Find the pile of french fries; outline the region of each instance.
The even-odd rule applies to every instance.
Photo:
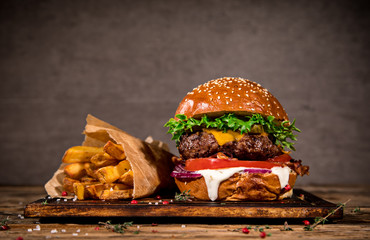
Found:
[[[122,146],[108,140],[104,147],[77,146],[69,148],[64,155],[62,161],[67,164],[64,169],[66,176],[63,181],[63,187],[65,191],[75,194],[79,200],[90,199],[100,199],[104,200],[119,199],[126,199],[132,197],[133,189],[133,173]]]

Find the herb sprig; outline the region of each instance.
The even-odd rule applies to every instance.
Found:
[[[133,225],[133,222],[125,222],[122,224],[112,224],[111,221],[106,221],[108,222],[99,222],[99,224],[104,225],[106,229],[110,229],[114,232],[121,233],[126,233],[124,232],[128,229],[126,228]]]
[[[1,219],[0,226],[0,230],[9,230],[10,228],[8,225],[9,217],[8,215],[8,217],[2,220]]]
[[[340,209],[344,207],[350,200],[350,199],[343,203],[339,204],[336,209],[332,210],[329,214],[324,217],[316,217],[315,220],[314,224],[306,226],[304,228],[305,231],[313,231],[315,227],[321,223],[323,225],[325,225],[323,224],[329,220],[327,218],[334,214],[336,212]]]
[[[253,125],[261,125],[266,133],[274,135],[276,145],[280,145],[284,148],[295,150],[293,143],[286,141],[289,139],[296,141],[296,137],[293,133],[293,131],[301,132],[295,125],[295,118],[291,124],[289,121],[277,122],[273,116],[269,116],[265,118],[260,114],[254,114],[250,116],[243,116],[245,117],[237,116],[231,112],[220,117],[212,119],[205,115],[201,119],[189,118],[183,114],[177,114],[176,117],[178,120],[171,118],[164,126],[169,128],[168,133],[172,134],[172,140],[175,140],[177,145],[179,144],[181,136],[187,132],[193,132],[197,127],[216,128],[226,132],[227,130],[238,131],[242,134],[251,131]]]
[[[190,188],[187,192],[186,190],[181,193],[175,193],[175,201],[193,201],[190,199],[194,197],[189,194],[190,190]]]

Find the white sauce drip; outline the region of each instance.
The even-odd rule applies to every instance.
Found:
[[[205,182],[207,187],[208,195],[211,201],[215,201],[218,197],[218,191],[220,183],[225,180],[232,176],[235,173],[240,172],[246,169],[248,169],[244,167],[237,167],[233,168],[221,169],[213,170],[207,169],[203,170],[199,170],[195,172],[202,174],[203,178],[204,176]],[[272,173],[277,175],[279,179],[281,188],[283,188],[287,185],[289,180],[289,176],[291,169],[288,167],[275,167],[271,168]]]
[[[218,197],[218,189],[221,182],[227,179],[237,172],[242,171],[246,168],[244,167],[238,167],[234,168],[221,169],[213,170],[208,169],[204,170],[199,170],[195,172],[202,174],[205,180],[207,186],[208,194],[210,200],[215,201]]]
[[[285,166],[286,167],[275,167],[271,168],[272,173],[277,175],[279,179],[281,188],[283,188],[288,184],[289,180],[289,175],[291,170],[290,168]]]

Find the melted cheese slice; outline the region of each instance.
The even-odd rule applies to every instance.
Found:
[[[203,131],[211,134],[214,136],[220,146],[224,145],[226,143],[232,141],[238,141],[246,134],[240,134],[240,133],[229,130],[226,132],[214,129],[203,129]]]

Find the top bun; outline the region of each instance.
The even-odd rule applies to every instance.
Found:
[[[188,117],[199,118],[205,114],[212,117],[217,117],[227,113],[234,113],[238,115],[250,115],[254,113],[258,113],[264,116],[274,116],[277,121],[289,121],[288,117],[284,109],[276,98],[266,89],[261,86],[261,85],[246,79],[229,77],[225,77],[209,81],[210,82],[200,85],[192,91],[188,93],[179,105],[176,114],[183,114]]]

